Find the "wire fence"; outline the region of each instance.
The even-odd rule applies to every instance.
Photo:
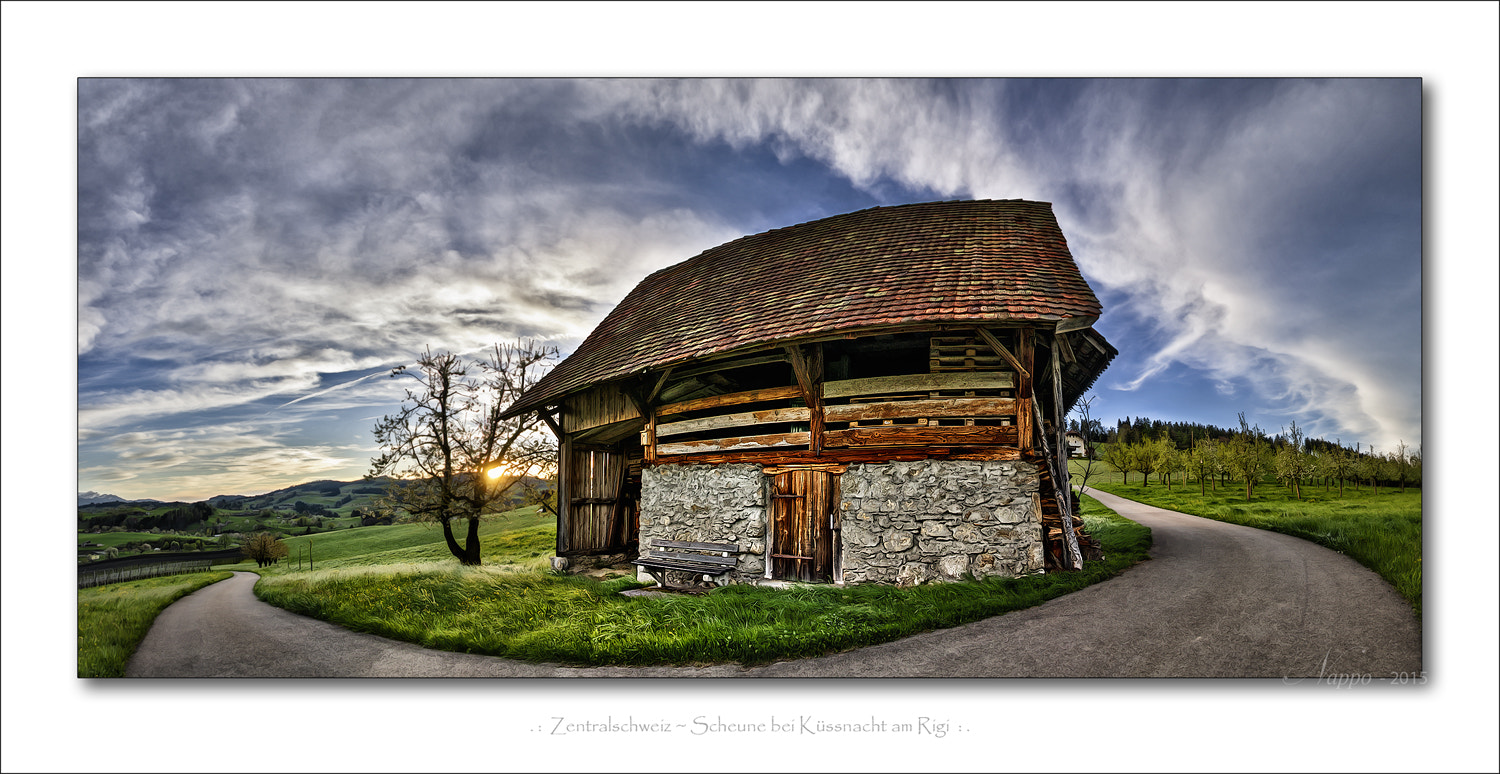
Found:
[[[78,567],[78,589],[106,584],[178,574],[207,571],[215,564],[232,563],[244,557],[239,549],[226,549],[221,551],[130,556],[98,561]]]
[[[113,583],[164,576],[207,571],[216,563],[212,560],[205,559],[185,562],[169,562],[154,564],[83,570],[78,571],[78,589]]]

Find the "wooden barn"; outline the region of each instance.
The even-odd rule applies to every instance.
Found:
[[[575,350],[508,410],[511,415],[538,411],[559,437],[557,566],[575,568],[632,561],[665,582],[875,582],[901,584],[1078,568],[1096,547],[1075,521],[1066,482],[1065,415],[1118,352],[1093,328],[1102,306],[1078,270],[1049,203],[986,199],[878,207],[743,237],[646,277]]]

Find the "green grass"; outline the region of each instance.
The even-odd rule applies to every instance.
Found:
[[[78,591],[78,677],[123,677],[129,659],[149,630],[157,615],[174,601],[209,584],[230,577],[231,573],[219,571],[155,578],[101,586]]]
[[[1343,553],[1376,572],[1406,598],[1420,618],[1422,611],[1422,495],[1419,489],[1382,488],[1377,495],[1367,486],[1357,492],[1347,486],[1341,498],[1336,486],[1327,491],[1321,486],[1303,486],[1301,501],[1294,500],[1288,487],[1270,483],[1258,484],[1250,501],[1245,501],[1243,484],[1227,486],[1200,496],[1198,484],[1174,484],[1171,491],[1155,482],[1142,488],[1137,475],[1131,484],[1099,483],[1097,489],[1148,504],[1203,517],[1293,535]]]
[[[315,572],[277,571],[263,575],[255,593],[272,604],[353,629],[445,650],[578,665],[697,664],[735,662],[750,665],[818,655],[885,642],[922,631],[948,627],[1032,606],[1114,576],[1148,556],[1150,530],[1120,517],[1086,497],[1085,523],[1103,545],[1106,558],[1080,572],[926,585],[909,588],[874,585],[798,585],[786,590],[733,585],[700,596],[626,597],[618,592],[644,585],[630,578],[602,582],[583,576],[561,576],[542,570],[554,539],[549,518],[518,513],[512,525],[493,524],[484,539],[486,566],[461,568],[450,557],[436,562],[425,546],[386,547],[373,554],[354,554],[355,545],[332,548],[327,566],[319,563]]]
[[[80,532],[77,536],[78,543],[90,542],[105,547],[116,547],[133,542],[162,541],[200,541],[211,544],[215,542],[216,538],[199,535],[176,533],[163,533],[157,534],[137,532],[100,533],[93,534]]]

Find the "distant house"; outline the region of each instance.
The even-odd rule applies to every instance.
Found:
[[[1080,566],[1091,543],[1071,517],[1061,428],[1067,412],[1118,353],[1093,327],[1102,307],[1076,267],[1049,203],[988,199],[878,207],[747,236],[645,277],[570,356],[508,410],[510,415],[536,411],[556,430],[560,444],[557,555],[574,569],[629,559],[655,539],[734,544],[743,549],[721,580],[909,584],[966,577],[1013,576]]]
[[[1084,437],[1081,433],[1074,431],[1069,431],[1065,433],[1065,440],[1069,457],[1084,457],[1086,452],[1086,445]]]

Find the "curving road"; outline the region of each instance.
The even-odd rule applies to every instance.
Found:
[[[1345,556],[1296,538],[1163,510],[1095,491],[1090,494],[1122,515],[1153,529],[1152,558],[1118,577],[1030,609],[849,652],[763,666],[573,668],[430,650],[299,616],[258,601],[251,590],[258,576],[243,572],[181,599],[162,612],[126,669],[130,677],[1202,677],[1330,678],[1341,675],[1367,675],[1377,679],[1422,670],[1422,634],[1411,608],[1384,580]]]

